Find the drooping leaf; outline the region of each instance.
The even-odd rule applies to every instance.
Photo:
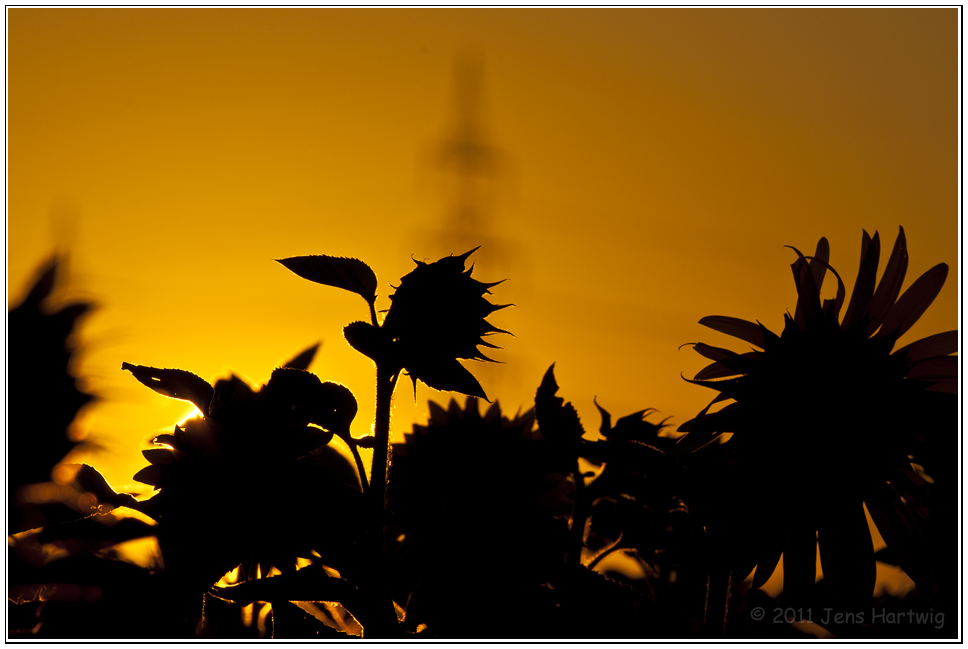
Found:
[[[310,255],[275,260],[304,279],[356,293],[370,304],[375,302],[378,283],[375,273],[368,265],[358,259],[323,255]]]
[[[121,369],[131,372],[137,380],[162,395],[177,399],[191,402],[203,413],[208,413],[212,400],[214,389],[207,381],[188,371],[177,369],[164,369],[135,365],[124,362]]]
[[[876,275],[879,262],[880,248],[879,235],[876,231],[872,239],[864,230],[864,242],[861,261],[857,277],[842,325],[842,329],[845,330],[868,315],[869,309],[874,292],[876,281]]]
[[[344,336],[349,344],[357,351],[383,366],[383,364],[397,368],[402,366],[393,347],[392,337],[384,329],[362,321],[357,321],[344,326]]]
[[[321,341],[301,352],[291,359],[283,364],[281,367],[291,368],[304,370],[308,370],[321,344]]]
[[[136,501],[130,494],[118,494],[108,483],[98,470],[88,464],[81,464],[75,474],[74,481],[81,489],[96,496],[99,502],[117,506],[130,506]]]
[[[543,436],[550,441],[569,442],[577,441],[585,434],[577,412],[570,402],[566,403],[563,398],[556,396],[559,387],[554,376],[554,362],[546,372],[535,396],[535,411],[539,427]]]
[[[727,316],[705,316],[698,323],[715,330],[741,339],[759,348],[764,348],[764,336],[760,325],[738,318]]]
[[[953,354],[958,351],[958,330],[953,330],[932,335],[914,342],[893,352],[894,357],[906,356],[910,363],[928,358]]]
[[[867,330],[868,337],[874,333],[883,323],[885,318],[896,301],[902,287],[908,265],[908,257],[904,229],[900,227],[898,236],[883,275],[878,285],[871,302],[870,313],[871,320]]]
[[[938,295],[945,282],[948,272],[948,264],[941,263],[928,270],[913,283],[897,301],[885,316],[884,323],[876,337],[880,337],[896,331],[898,337],[904,334],[920,317],[927,309]]]

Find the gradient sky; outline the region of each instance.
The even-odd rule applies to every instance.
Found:
[[[862,228],[882,234],[882,268],[900,225],[906,229],[910,262],[906,286],[931,266],[946,261],[952,272],[937,301],[904,340],[958,327],[958,9],[807,9],[8,9],[8,304],[18,302],[39,264],[56,249],[70,253],[64,297],[90,297],[101,306],[82,324],[79,372],[102,401],[85,413],[81,427],[105,449],[80,457],[98,465],[116,488],[130,487],[145,439],[189,414],[191,406],[156,395],[119,369],[122,362],[188,369],[211,381],[232,371],[263,383],[275,365],[320,339],[324,342],[312,370],[353,389],[362,407],[353,432],[368,433],[374,400],[372,364],[344,342],[341,327],[368,314],[359,297],[299,279],[272,259],[305,254],[353,255],[369,263],[380,279],[379,309],[413,258],[428,260],[483,244],[474,275],[486,281],[511,278],[494,290],[496,302],[517,304],[493,317],[494,324],[513,332],[494,357],[507,363],[478,373],[486,391],[509,411],[528,408],[545,369],[555,361],[561,396],[574,402],[589,431],[599,427],[593,396],[616,417],[651,406],[675,425],[693,417],[715,394],[682,381],[707,363],[682,343],[700,341],[744,351],[741,343],[696,324],[711,313],[757,319],[777,330],[796,299],[787,244],[811,254],[821,235],[831,242],[831,262],[851,289],[858,267]],[[420,384],[415,404],[407,381],[397,393],[392,428],[395,438],[426,417],[426,401],[450,398]],[[463,123],[488,165],[471,186],[446,161]],[[471,227],[454,217],[470,201],[477,222]]]

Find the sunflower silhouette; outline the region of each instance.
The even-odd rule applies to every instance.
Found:
[[[123,364],[145,385],[167,396],[192,401],[203,414],[175,427],[173,433],[154,436],[152,448],[142,452],[150,464],[135,475],[134,480],[153,486],[157,493],[140,508],[158,521],[158,537],[167,573],[184,591],[204,592],[229,570],[242,565],[242,577],[266,577],[272,566],[285,573],[296,570],[296,557],[309,557],[314,551],[337,569],[345,569],[353,541],[358,539],[361,486],[354,466],[329,444],[334,435],[346,435],[357,408],[353,395],[342,385],[322,381],[302,369],[276,368],[269,382],[256,392],[238,377],[218,381],[212,386],[191,372]]]
[[[704,317],[699,323],[749,343],[754,349],[743,354],[697,342],[694,350],[714,361],[690,381],[720,392],[712,403],[678,429],[688,433],[678,443],[679,450],[719,454],[720,462],[707,473],[711,533],[728,558],[734,579],[743,580],[756,565],[754,586],[765,584],[783,555],[784,593],[788,601],[804,601],[814,584],[817,542],[824,576],[838,603],[860,605],[870,602],[875,580],[874,552],[864,505],[901,565],[928,594],[936,577],[926,559],[924,525],[929,521],[934,480],[948,471],[945,455],[955,450],[946,434],[955,422],[957,330],[934,335],[894,350],[895,343],[921,316],[940,291],[949,269],[943,264],[932,267],[900,295],[909,259],[902,227],[880,282],[875,282],[880,252],[879,235],[863,233],[860,267],[852,296],[841,319],[846,290],[840,277],[829,264],[829,245],[821,238],[813,257],[799,256],[792,266],[798,299],[794,316],[787,315],[780,336],[760,324],[725,316]],[[834,298],[821,300],[820,289],[828,270],[838,281]],[[735,435],[721,445],[710,444],[726,431]],[[732,400],[719,411],[709,412],[713,404]]]
[[[566,518],[573,506],[574,489],[553,447],[534,426],[533,410],[512,418],[504,416],[497,401],[481,416],[476,398],[469,396],[463,408],[452,400],[446,409],[430,401],[431,418],[426,426],[415,424],[402,443],[394,444],[387,500],[397,523],[390,567],[394,598],[406,605],[408,625],[426,624],[428,632],[439,637],[525,637],[548,624],[555,613],[554,592],[546,586],[561,571],[568,541]],[[504,615],[486,619],[484,613],[499,602]]]

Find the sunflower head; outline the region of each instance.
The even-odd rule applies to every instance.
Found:
[[[342,385],[322,381],[302,369],[282,368],[275,370],[269,382],[257,391],[236,376],[210,384],[188,371],[124,365],[135,377],[160,393],[194,402],[203,414],[174,427],[173,433],[154,436],[151,448],[142,452],[150,464],[134,476],[134,480],[153,486],[156,493],[143,509],[159,522],[158,536],[168,572],[205,590],[229,570],[242,564],[245,574],[255,576],[257,565],[264,578],[272,565],[282,571],[295,570],[296,557],[308,557],[314,550],[326,558],[339,557],[333,546],[352,541],[361,485],[351,462],[329,444],[334,435],[346,436],[357,405],[351,393]],[[327,532],[336,526],[342,527],[339,535]]]
[[[465,270],[464,263],[477,248],[461,255],[445,257],[431,264],[415,260],[416,268],[403,277],[391,297],[392,304],[380,328],[360,321],[348,325],[344,332],[352,347],[380,363],[384,363],[394,372],[404,368],[415,384],[418,379],[433,388],[444,391],[454,391],[486,399],[486,394],[476,378],[460,364],[459,359],[491,361],[478,347],[498,348],[486,340],[489,335],[508,332],[493,326],[486,319],[490,314],[511,305],[497,305],[488,301],[489,289],[502,282],[484,283],[472,277],[473,266]]]
[[[957,331],[938,334],[893,351],[896,340],[912,326],[940,292],[948,270],[944,263],[929,270],[899,296],[907,265],[906,244],[902,228],[880,282],[876,281],[880,245],[878,233],[863,236],[860,266],[852,297],[840,317],[846,294],[841,278],[829,264],[829,245],[822,238],[812,258],[799,253],[792,266],[798,297],[795,315],[786,314],[783,332],[779,336],[760,324],[725,316],[706,316],[699,323],[749,343],[755,348],[742,354],[697,342],[696,351],[713,361],[690,381],[721,393],[699,414],[678,429],[687,433],[676,446],[681,452],[716,449],[713,443],[723,432],[734,434],[721,448],[730,468],[720,477],[734,487],[713,497],[723,499],[721,527],[740,560],[734,570],[746,574],[757,564],[756,586],[765,583],[783,552],[787,588],[793,580],[813,584],[814,549],[818,538],[824,573],[839,596],[858,604],[871,596],[874,582],[873,548],[863,508],[865,504],[880,528],[898,530],[892,549],[909,544],[901,530],[916,534],[904,514],[928,482],[916,474],[933,457],[931,428],[947,405],[938,393],[955,391]],[[834,298],[822,300],[819,291],[828,270],[838,281]],[[732,400],[716,412],[709,412],[714,404]]]
[[[393,530],[394,544],[390,566],[392,594],[397,601],[407,602],[407,623],[426,623],[429,631],[446,636],[459,635],[479,622],[480,612],[497,600],[504,608],[529,617],[542,603],[547,589],[541,587],[558,571],[567,547],[567,526],[564,519],[573,507],[573,486],[559,470],[555,449],[535,428],[533,410],[511,419],[503,415],[496,401],[481,415],[478,398],[468,397],[464,408],[452,399],[447,409],[430,401],[431,420],[425,425],[415,425],[401,443],[394,444],[388,491],[389,504],[399,527]]]

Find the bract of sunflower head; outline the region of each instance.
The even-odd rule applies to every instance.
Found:
[[[335,384],[321,384],[315,376],[301,370],[277,369],[269,383],[256,391],[237,376],[215,382],[208,411],[175,426],[172,433],[154,436],[151,448],[142,452],[151,464],[137,473],[133,479],[153,486],[156,492],[146,511],[159,521],[158,535],[167,572],[194,583],[200,590],[209,587],[228,571],[241,564],[243,577],[267,576],[272,566],[282,571],[295,570],[297,557],[308,557],[326,544],[326,528],[336,525],[339,515],[353,506],[344,500],[361,490],[351,461],[325,446],[355,412],[356,404],[325,397],[347,397],[348,390]],[[331,422],[332,431],[308,422]]]
[[[408,372],[414,382],[419,379],[435,389],[459,391],[472,396],[486,397],[477,380],[456,359],[491,361],[478,347],[498,348],[485,339],[493,333],[508,333],[491,325],[486,319],[490,314],[511,305],[497,305],[488,301],[489,289],[501,282],[485,283],[472,277],[473,266],[465,271],[464,262],[475,249],[461,255],[445,257],[431,264],[416,260],[416,268],[403,277],[390,298],[392,302],[381,329],[393,343],[397,364]]]
[[[894,350],[897,339],[917,321],[940,291],[948,270],[944,263],[931,268],[900,295],[907,264],[906,244],[902,228],[880,282],[875,281],[881,244],[877,233],[863,236],[860,266],[850,301],[844,309],[844,283],[829,262],[829,245],[822,238],[812,258],[799,253],[792,267],[798,296],[795,315],[787,314],[780,336],[760,324],[725,316],[708,316],[699,323],[749,343],[754,349],[741,353],[697,343],[694,349],[714,362],[697,373],[693,382],[719,391],[719,397],[678,430],[688,433],[679,441],[685,450],[712,452],[712,442],[722,433],[734,433],[722,447],[732,458],[731,477],[734,487],[723,506],[733,512],[726,525],[742,537],[757,533],[762,537],[746,545],[749,572],[754,562],[771,572],[783,547],[791,557],[790,529],[798,529],[803,539],[819,532],[821,559],[826,554],[824,573],[856,602],[873,587],[873,553],[864,516],[864,503],[879,525],[905,528],[893,503],[903,493],[906,507],[923,500],[929,483],[910,468],[920,461],[929,474],[932,469],[923,458],[933,456],[934,422],[945,421],[943,393],[955,391],[957,360],[957,331],[937,334]],[[828,270],[838,281],[834,298],[821,300],[820,290]],[[776,511],[770,524],[763,524],[759,512]],[[712,413],[709,408],[721,401],[727,404]],[[804,568],[811,581],[813,568]]]

